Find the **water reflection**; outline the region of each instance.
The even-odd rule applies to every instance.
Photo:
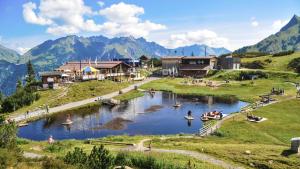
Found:
[[[56,139],[68,139],[72,138],[79,139],[101,137],[109,135],[115,135],[126,134],[130,135],[145,134],[167,134],[190,133],[195,133],[202,126],[202,122],[200,119],[201,114],[208,111],[219,110],[226,114],[233,112],[239,111],[242,106],[247,104],[231,98],[227,100],[209,96],[200,97],[179,95],[167,92],[157,92],[154,94],[146,93],[143,97],[137,98],[115,107],[103,106],[96,108],[83,109],[77,112],[67,112],[53,115],[53,116],[38,120],[31,123],[27,126],[20,128],[18,136],[35,140],[46,140],[51,134]],[[73,123],[70,125],[62,125],[66,120],[67,114],[72,114],[70,118]],[[189,110],[191,110],[194,118],[194,120],[187,120],[184,118]],[[177,102],[181,104],[181,106],[176,108],[174,106]]]

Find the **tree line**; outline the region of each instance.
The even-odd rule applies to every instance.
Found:
[[[20,80],[19,79],[16,85],[16,91],[11,95],[7,97],[4,97],[0,92],[0,113],[7,113],[15,111],[25,106],[32,104],[32,103],[40,98],[40,94],[36,93],[39,82],[36,79],[36,77],[34,69],[32,64],[31,61],[28,61],[27,66],[27,71],[26,80],[25,84]]]

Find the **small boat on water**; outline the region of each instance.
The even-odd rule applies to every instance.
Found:
[[[184,116],[185,119],[190,120],[194,120],[194,117],[190,116]]]
[[[172,106],[176,108],[181,107],[181,104],[180,103],[176,103]]]
[[[74,123],[71,121],[69,122],[65,122],[61,124],[63,125],[70,125]]]
[[[184,117],[185,119],[190,120],[194,120],[194,118],[192,116],[192,112],[189,110],[186,117],[185,115]]]
[[[205,116],[201,116],[200,119],[205,122],[205,121],[209,121],[211,119],[209,119]]]

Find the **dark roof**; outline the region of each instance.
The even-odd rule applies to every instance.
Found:
[[[186,56],[181,59],[209,59],[218,58],[215,56]]]
[[[48,71],[46,72],[39,72],[39,75],[42,76],[62,76],[62,73],[57,71]]]
[[[150,57],[143,55],[138,59],[146,60],[150,60]]]

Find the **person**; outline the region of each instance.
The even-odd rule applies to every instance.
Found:
[[[54,140],[51,134],[49,138],[48,137],[48,142],[49,144],[53,144],[54,142]]]
[[[191,116],[192,114],[191,110],[189,110],[187,114],[189,115],[187,116]]]
[[[151,151],[151,145],[152,141],[150,141],[149,144],[149,151]]]
[[[27,118],[29,114],[29,111],[27,110],[25,118]]]
[[[223,113],[221,111],[220,115],[220,119],[221,121],[223,117]]]

